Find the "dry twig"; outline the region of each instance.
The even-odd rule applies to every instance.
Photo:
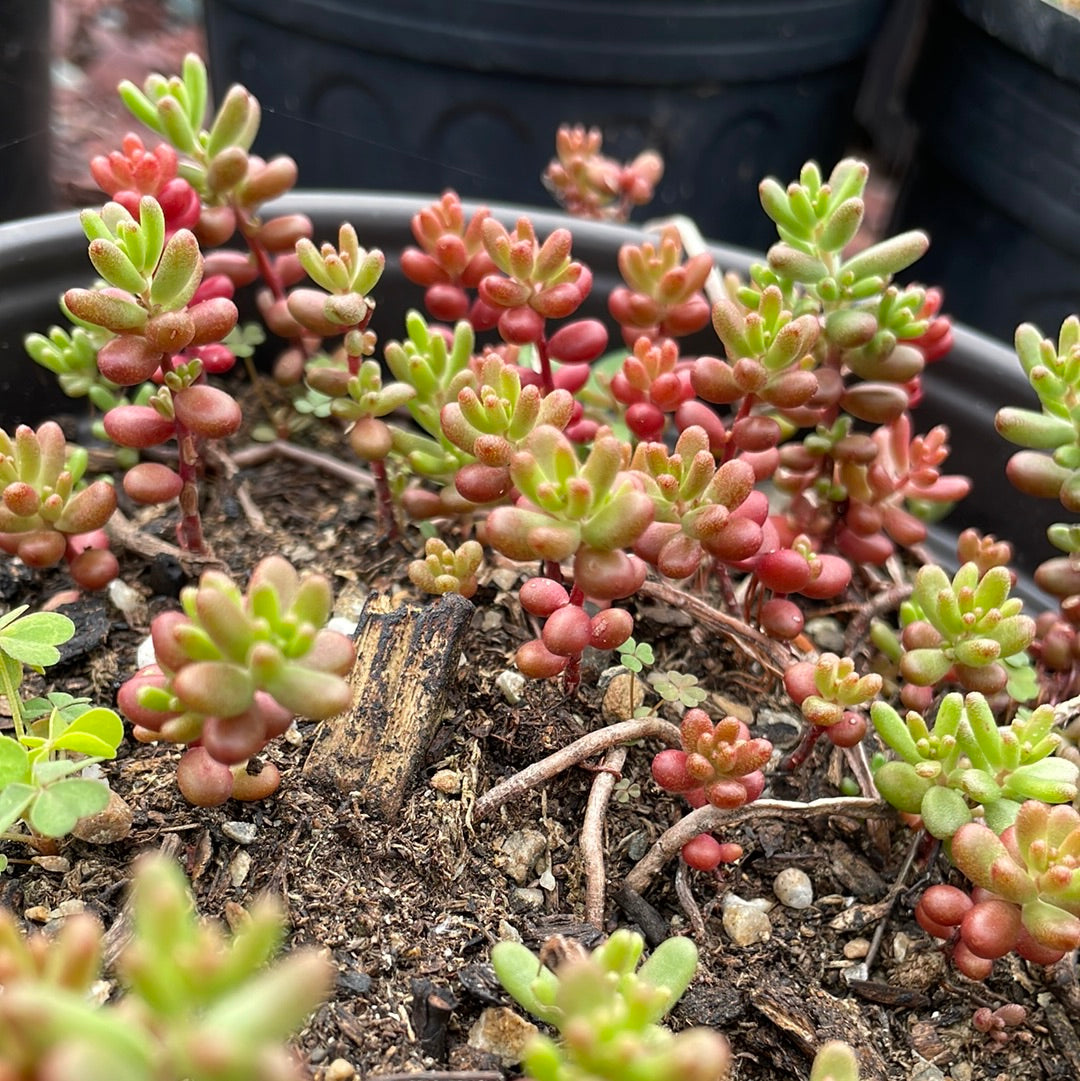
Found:
[[[606,874],[603,847],[603,831],[606,809],[619,774],[625,762],[628,749],[624,746],[618,746],[609,750],[600,769],[594,778],[584,817],[580,835],[580,842],[586,878],[585,895],[585,920],[603,931],[606,885]]]
[[[642,739],[657,739],[673,747],[682,746],[679,728],[669,722],[652,717],[617,723],[587,734],[549,756],[527,767],[488,791],[474,803],[472,810],[472,821],[480,821],[505,804],[574,765],[620,744]]]
[[[805,803],[781,800],[761,799],[733,810],[722,809],[707,805],[691,812],[666,831],[626,877],[624,886],[639,894],[644,894],[652,878],[669,859],[680,851],[683,846],[699,834],[729,827],[757,818],[780,816],[791,818],[805,818],[823,815],[845,815],[861,819],[884,817],[894,814],[892,809],[880,800],[860,797],[821,798]]]

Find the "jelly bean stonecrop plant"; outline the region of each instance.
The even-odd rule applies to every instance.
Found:
[[[268,557],[255,568],[244,594],[223,572],[206,571],[197,586],[187,587],[181,594],[183,612],[166,612],[156,617],[150,630],[157,659],[121,686],[118,699],[120,708],[134,725],[137,740],[163,740],[190,745],[177,770],[181,790],[192,803],[213,806],[230,798],[261,799],[278,788],[278,769],[268,761],[255,776],[244,765],[274,737],[283,734],[297,715],[320,720],[343,712],[351,702],[351,690],[345,679],[355,660],[351,639],[325,626],[331,614],[330,582],[320,574],[299,575],[283,557]]]

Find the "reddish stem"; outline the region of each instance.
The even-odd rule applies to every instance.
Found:
[[[553,376],[550,360],[548,356],[546,337],[542,335],[535,343],[538,358],[543,389],[545,394],[549,394],[554,389]]]
[[[825,728],[818,725],[809,725],[804,733],[800,744],[796,747],[782,764],[782,768],[787,771],[793,772],[803,764],[809,756],[818,740],[825,733]]]
[[[396,539],[398,535],[398,529],[393,500],[389,485],[385,462],[382,458],[370,461],[371,470],[375,483],[378,514],[380,525],[388,539]]]
[[[206,551],[199,510],[198,470],[200,457],[196,437],[177,419],[175,423],[175,432],[178,445],[178,472],[182,481],[182,486],[178,499],[181,517],[176,530],[179,546],[184,550],[199,553]]]

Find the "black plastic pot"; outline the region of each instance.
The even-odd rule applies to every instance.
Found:
[[[831,167],[847,146],[865,54],[888,0],[625,0],[247,0],[205,0],[210,67],[218,93],[237,80],[254,92],[264,106],[259,146],[290,154],[300,162],[305,186],[430,191],[452,187],[464,197],[548,204],[539,176],[553,152],[555,130],[562,122],[601,127],[607,152],[625,160],[646,147],[661,150],[668,168],[652,210],[693,214],[705,234],[760,248],[771,242],[769,223],[761,216],[753,184],[768,173],[790,180],[809,157]]]
[[[947,309],[959,318],[1007,341],[1021,321],[1034,322],[1050,335],[1080,301],[1080,19],[1041,0],[939,0],[928,28],[923,55],[911,84],[910,107],[922,133],[914,164],[897,200],[893,225],[897,228],[924,227],[932,234],[932,248],[918,268],[922,278],[945,286]]]
[[[994,433],[993,416],[1002,405],[1035,401],[1011,349],[979,334],[957,326],[952,354],[927,370],[924,399],[914,417],[919,431],[944,422],[952,432],[950,470],[974,478],[974,491],[933,536],[931,548],[942,560],[951,560],[956,530],[970,525],[1015,542],[1020,566],[1030,571],[1053,552],[1045,538],[1045,527],[1064,513],[1055,503],[1022,498],[1004,479],[1004,465],[1014,449]],[[20,422],[36,423],[52,413],[81,411],[81,404],[61,396],[51,375],[24,355],[22,336],[58,321],[57,299],[64,289],[92,278],[83,234],[75,213],[63,213],[0,226],[0,427]],[[421,303],[421,291],[402,276],[395,254],[411,241],[409,221],[424,199],[374,193],[310,192],[289,196],[273,209],[308,214],[314,222],[316,238],[334,237],[342,220],[353,222],[363,246],[382,248],[389,258],[377,291],[378,305],[372,326],[383,341],[401,334],[405,312]],[[581,314],[608,320],[604,299],[621,280],[616,262],[619,246],[642,239],[634,228],[574,221],[574,255],[593,269],[595,286]],[[754,256],[739,248],[716,246],[712,249],[719,268],[745,272]],[[569,222],[562,214],[536,212],[531,215],[539,236]],[[718,343],[709,330],[692,346],[702,352],[716,350]],[[520,207],[496,207],[498,217],[512,223]]]
[[[51,209],[50,174],[50,3],[45,0],[10,0],[0,5],[0,94],[4,103],[0,118],[0,221],[11,220]]]

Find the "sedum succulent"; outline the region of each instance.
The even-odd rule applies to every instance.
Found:
[[[80,487],[87,462],[86,450],[68,446],[59,424],[47,420],[36,430],[20,424],[13,438],[0,429],[0,548],[19,557],[30,567],[49,567],[66,557],[73,579],[85,588],[100,589],[116,576],[118,565],[102,537],[80,545],[79,539],[102,529],[117,507],[114,485],[101,479]]]
[[[285,559],[268,556],[255,567],[245,593],[223,572],[205,571],[197,587],[188,587],[181,593],[182,612],[166,612],[155,618],[151,630],[157,663],[141,670],[123,685],[117,698],[121,709],[134,724],[137,739],[200,744],[190,761],[206,768],[207,775],[199,778],[191,768],[185,794],[199,802],[223,802],[233,791],[237,778],[227,767],[238,767],[284,730],[297,715],[323,720],[348,708],[351,698],[346,676],[351,670],[355,654],[350,639],[324,627],[332,611],[329,580],[318,574],[299,575]]]
[[[56,937],[24,936],[10,912],[0,912],[0,1053],[6,1076],[54,1081],[75,1075],[90,1081],[231,1081],[258,1076],[265,1081],[298,1081],[302,1073],[283,1043],[330,992],[332,967],[314,951],[299,951],[267,968],[280,945],[283,920],[273,902],[257,904],[244,926],[229,939],[218,924],[200,922],[180,868],[162,857],[148,857],[138,864],[133,878],[133,936],[120,953],[118,969],[127,994],[98,1007],[90,992],[100,975],[106,936],[95,918],[81,913],[67,918]]]
[[[525,1051],[524,1064],[532,1081],[722,1081],[731,1066],[727,1040],[710,1029],[698,1028],[675,1034],[658,1024],[687,988],[697,965],[697,949],[688,938],[670,938],[660,945],[643,965],[638,966],[645,945],[641,935],[621,929],[590,954],[579,948],[553,972],[537,955],[518,943],[502,941],[492,950],[492,962],[502,986],[527,1010],[557,1029],[560,1040],[536,1035]]]
[[[886,800],[903,812],[920,815],[928,831],[937,838],[948,838],[973,818],[972,804],[980,806],[986,822],[999,832],[1012,823],[1022,802],[1031,799],[1063,804],[1076,797],[1079,771],[1070,761],[1053,755],[1063,739],[1054,729],[1054,710],[1049,704],[1015,718],[1007,726],[998,726],[986,698],[975,691],[964,697],[955,692],[945,696],[930,727],[919,713],[910,710],[904,720],[890,704],[876,701],[871,708],[872,722],[883,741],[899,755],[899,759],[881,765],[874,774],[875,785]]]
[[[1019,907],[1021,925],[1036,943],[1055,951],[1069,951],[1080,945],[1080,814],[1070,805],[1049,806],[1037,800],[1028,800],[1019,808],[1014,824],[997,836],[990,828],[976,821],[963,826],[953,838],[951,855],[954,863],[975,885]]]
[[[952,674],[965,689],[991,694],[1003,689],[1009,677],[1002,661],[1025,650],[1035,636],[1035,622],[1022,613],[1022,600],[1009,597],[1012,581],[1010,573],[1004,566],[989,567],[982,575],[974,562],[964,564],[950,581],[944,570],[933,564],[922,567],[916,575],[912,603],[917,606],[917,616],[904,626],[901,640],[905,650],[900,661],[900,673],[913,684],[930,687]]]

